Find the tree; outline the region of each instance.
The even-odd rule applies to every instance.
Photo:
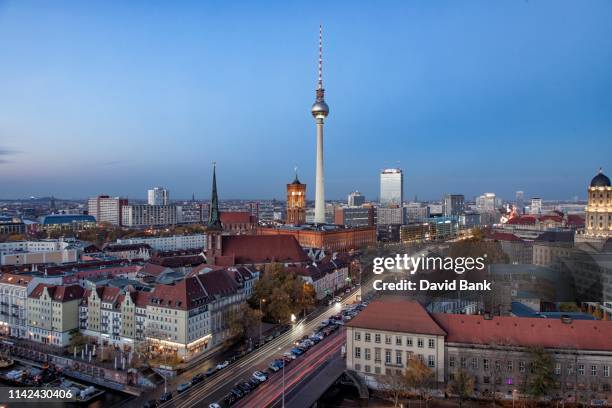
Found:
[[[408,395],[407,391],[408,387],[407,377],[404,373],[393,370],[393,371],[379,377],[378,382],[380,387],[380,391],[394,402],[394,407],[396,407],[399,405],[399,400],[400,398]]]
[[[548,395],[550,391],[554,388],[555,380],[553,372],[554,368],[554,359],[552,354],[540,347],[536,347],[528,350],[529,356],[529,367],[527,371],[526,378],[523,384],[523,392],[536,400],[543,396]]]
[[[559,305],[559,311],[564,312],[578,312],[581,310],[575,302],[564,302]]]
[[[253,309],[246,304],[243,304],[229,316],[228,326],[230,331],[230,335],[240,340],[243,340],[249,337],[249,333],[259,326],[258,325],[261,320],[261,314],[259,310]]]
[[[428,395],[428,391],[432,384],[434,379],[434,372],[426,366],[421,357],[418,358],[413,358],[409,359],[405,374],[407,385],[415,390],[420,397],[426,400],[426,396]]]
[[[459,407],[462,407],[463,401],[468,398],[472,396],[474,388],[474,378],[469,375],[467,371],[463,369],[459,369],[459,371],[454,375],[454,379],[449,382],[447,389],[448,393],[457,395],[459,399]]]
[[[249,300],[252,309],[259,309],[260,301],[265,302],[265,317],[276,322],[288,322],[292,314],[297,314],[312,307],[316,298],[314,288],[312,285],[306,283],[293,271],[287,271],[283,264],[274,263],[266,266],[262,277],[255,283],[252,296]]]

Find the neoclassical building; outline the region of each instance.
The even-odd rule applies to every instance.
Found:
[[[588,204],[586,208],[585,231],[585,236],[595,238],[602,238],[604,239],[612,237],[612,188],[610,180],[600,169],[598,174],[592,179],[588,191]]]

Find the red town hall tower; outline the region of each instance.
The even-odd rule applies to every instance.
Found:
[[[297,225],[305,224],[306,218],[306,184],[300,183],[296,172],[294,182],[287,184],[287,199],[286,220],[286,224]]]

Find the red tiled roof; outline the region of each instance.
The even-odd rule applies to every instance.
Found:
[[[41,283],[36,286],[29,296],[31,298],[40,298],[45,288],[47,288],[48,293],[54,301],[65,302],[78,299],[81,299],[84,293],[84,289],[78,285],[73,285],[59,286],[43,284]]]
[[[154,276],[158,276],[163,272],[169,269],[168,267],[156,264],[150,263],[151,262],[147,263],[140,269],[139,274],[144,274]]]
[[[491,240],[498,241],[515,241],[522,242],[523,240],[515,235],[511,233],[495,232],[488,234],[486,238]]]
[[[27,286],[33,278],[32,276],[28,275],[24,275],[5,273],[0,276],[0,283],[6,284],[10,284],[20,286]]]
[[[352,320],[346,325],[351,327],[380,330],[437,335],[444,336],[445,332],[432,318],[429,314],[418,302],[401,299],[386,299],[372,302]]]
[[[223,211],[225,212],[220,212],[220,219],[221,223],[225,224],[232,223],[242,223],[246,224],[255,222],[253,217],[252,217],[250,212],[239,212],[235,211],[231,212],[227,212]]]
[[[222,236],[222,248],[223,256],[234,256],[236,264],[264,263],[277,262],[304,262],[309,259],[293,235],[237,235],[235,236]]]
[[[534,225],[536,222],[536,218],[535,216],[527,215],[522,215],[524,216],[515,217],[508,220],[507,224],[516,225]]]
[[[150,302],[150,298],[151,294],[149,292],[143,291],[135,291],[130,294],[132,294],[132,298],[136,306],[137,307],[141,308],[145,308]]]
[[[496,344],[513,345],[526,347],[567,348],[582,350],[599,350],[612,351],[612,321],[575,320],[570,323],[564,323],[559,319],[527,318],[520,317],[496,316],[489,320],[479,315],[459,315],[438,313],[431,315],[447,334],[446,342],[474,344]]]
[[[227,295],[237,293],[238,285],[235,279],[231,276],[229,271],[225,270],[216,270],[199,275],[198,278],[204,286],[206,291],[210,296],[219,295]]]
[[[561,223],[563,221],[563,217],[559,215],[544,215],[540,217],[539,216],[539,221],[541,222],[545,221],[550,220]]]
[[[583,226],[585,225],[585,221],[583,217],[577,214],[568,214],[567,216],[567,220],[566,224],[568,225],[579,226]]]
[[[208,296],[201,283],[199,282],[197,277],[189,277],[174,284],[167,285],[163,284],[157,285],[151,293],[149,304],[172,309],[188,310],[207,303]]]

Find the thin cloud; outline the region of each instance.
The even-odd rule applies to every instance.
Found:
[[[7,157],[22,153],[19,151],[6,148],[1,148],[0,146],[0,164],[4,164],[12,162],[11,160],[7,159]]]

